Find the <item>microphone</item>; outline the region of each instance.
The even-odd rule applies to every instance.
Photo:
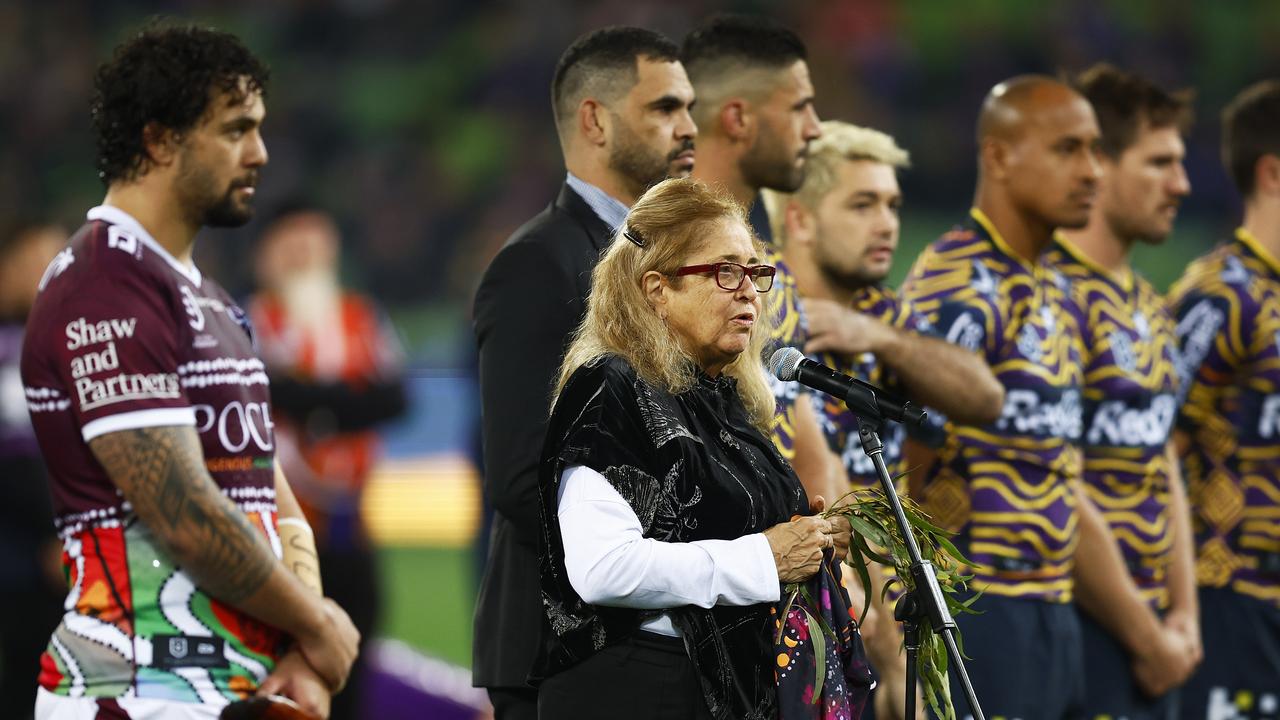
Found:
[[[770,371],[780,381],[797,381],[806,386],[843,399],[850,410],[861,418],[871,420],[887,419],[908,425],[922,425],[928,414],[910,402],[894,398],[875,386],[860,380],[838,372],[824,365],[805,358],[803,352],[791,347],[783,347],[774,352],[769,362]]]

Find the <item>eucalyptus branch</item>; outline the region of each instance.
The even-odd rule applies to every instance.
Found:
[[[857,616],[863,618],[871,602],[873,591],[868,564],[873,562],[892,569],[896,576],[888,579],[881,590],[882,600],[892,585],[900,585],[903,593],[915,591],[915,584],[910,570],[911,559],[904,539],[900,537],[892,505],[879,489],[860,489],[849,492],[823,513],[823,517],[841,516],[847,519],[852,529],[850,552],[847,562],[860,577],[864,593],[862,612]],[[971,606],[977,594],[963,601],[956,599],[956,594],[972,576],[963,574],[962,570],[973,565],[950,540],[951,533],[933,524],[927,514],[909,498],[901,497],[903,509],[924,561],[932,561],[948,608],[952,615],[975,612]],[[955,720],[947,676],[948,664],[945,644],[927,621],[919,625],[920,650],[917,661],[917,669],[926,699],[937,715],[948,720]],[[796,582],[787,586],[789,608],[803,586]],[[815,628],[811,621],[810,634],[829,634],[829,629],[824,626]],[[957,646],[963,649],[959,632],[956,632]]]

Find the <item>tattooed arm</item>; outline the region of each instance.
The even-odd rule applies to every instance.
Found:
[[[355,656],[358,633],[339,606],[311,591],[273,555],[266,542],[239,509],[223,495],[205,469],[202,449],[193,427],[175,426],[127,430],[104,434],[89,441],[92,452],[131,505],[139,518],[155,535],[168,554],[202,588],[215,597],[293,636],[302,654],[334,691],[343,686]]]

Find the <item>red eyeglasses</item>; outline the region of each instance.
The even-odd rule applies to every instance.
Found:
[[[729,291],[738,291],[747,275],[752,278],[752,283],[758,292],[768,292],[772,287],[776,273],[776,267],[764,264],[748,266],[732,262],[719,262],[715,263],[686,266],[678,269],[673,273],[675,277],[696,274],[712,274],[720,288]]]

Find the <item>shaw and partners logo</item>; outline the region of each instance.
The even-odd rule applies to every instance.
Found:
[[[120,372],[102,377],[104,373],[120,370],[120,354],[116,342],[133,339],[137,326],[137,318],[108,319],[92,323],[82,316],[65,325],[66,346],[68,350],[84,352],[71,358],[69,364],[81,410],[86,411],[118,402],[158,398],[176,398],[181,393],[177,373],[132,373]]]
[[[1002,431],[1045,437],[1060,437],[1077,440],[1082,435],[1083,417],[1080,393],[1075,388],[1064,390],[1054,398],[1035,390],[1022,388],[1012,388],[1007,391],[1002,414],[995,424],[996,428]]]
[[[1132,407],[1120,399],[1101,402],[1094,413],[1085,440],[1088,445],[1099,446],[1151,447],[1165,445],[1176,416],[1177,402],[1173,395],[1164,394],[1154,397],[1147,408]]]

